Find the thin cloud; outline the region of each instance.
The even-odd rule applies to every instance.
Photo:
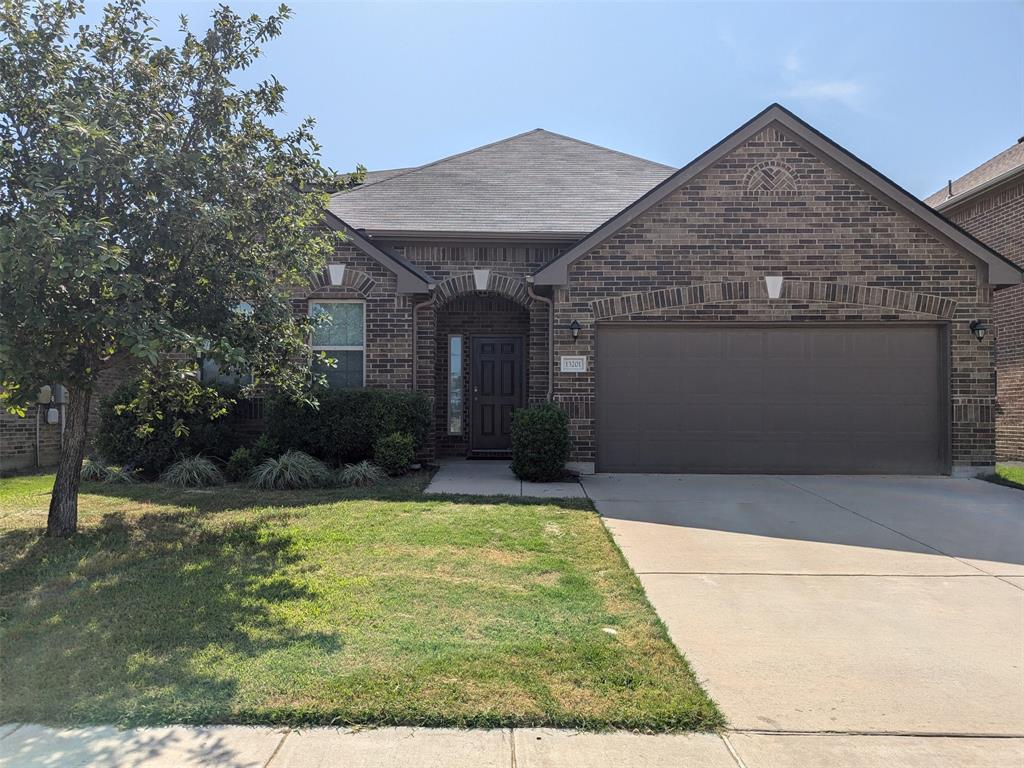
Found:
[[[809,101],[833,101],[858,111],[863,106],[863,100],[866,90],[864,85],[856,80],[832,80],[830,81],[803,81],[792,86],[787,93],[788,97],[795,99]]]

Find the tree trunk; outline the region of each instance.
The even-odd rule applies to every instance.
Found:
[[[77,512],[81,470],[85,451],[91,390],[69,387],[62,448],[50,503],[47,526],[47,537],[71,537],[77,530]]]

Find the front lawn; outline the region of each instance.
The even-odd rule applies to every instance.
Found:
[[[695,681],[594,512],[586,502],[423,497],[423,473],[371,490],[258,492],[235,486],[215,491],[172,491],[156,486],[87,486],[80,503],[81,534],[68,542],[43,538],[51,476],[0,479],[0,721],[139,724],[219,722],[614,727],[653,731],[713,728],[723,718]]]
[[[1016,488],[1024,489],[1024,466],[1014,465],[997,465],[995,476],[989,477],[990,481]]]

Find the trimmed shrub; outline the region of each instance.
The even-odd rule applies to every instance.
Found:
[[[262,489],[300,489],[320,487],[330,485],[331,473],[323,463],[308,454],[298,451],[288,451],[278,458],[267,459],[260,464],[250,473],[249,479],[251,486]]]
[[[96,436],[97,451],[113,464],[137,468],[145,477],[156,477],[179,457],[201,454],[225,462],[234,450],[242,444],[242,438],[230,422],[229,414],[212,420],[202,413],[187,413],[179,411],[170,403],[155,403],[163,418],[153,420],[149,433],[139,435],[140,420],[132,411],[117,412],[118,406],[129,404],[138,394],[138,382],[130,381],[123,384],[101,403],[100,413],[101,419]],[[180,420],[185,428],[187,434],[175,435],[175,424]]]
[[[80,476],[82,481],[89,482],[106,482],[109,478],[111,473],[109,468],[102,462],[96,459],[86,458],[83,462]]]
[[[376,439],[374,447],[374,457],[375,463],[389,474],[395,476],[401,475],[407,472],[413,461],[415,453],[414,440],[411,434],[399,432],[395,432]]]
[[[355,464],[348,464],[338,472],[338,481],[340,485],[347,487],[362,487],[374,485],[386,479],[387,475],[382,469],[367,461],[363,461]]]
[[[517,477],[525,481],[544,482],[560,480],[564,475],[564,469],[569,453],[568,417],[563,410],[551,403],[517,410],[513,415],[512,430],[512,470]]]
[[[431,412],[429,400],[419,393],[368,389],[351,390],[329,390],[320,395],[318,409],[279,397],[269,400],[267,410],[267,434],[283,448],[304,451],[335,466],[371,459],[377,439],[396,432],[411,434],[416,450],[424,444],[431,426]]]
[[[244,446],[235,449],[232,453],[225,465],[224,472],[226,479],[232,482],[238,482],[244,480],[249,474],[258,462],[255,461],[252,450]]]
[[[173,462],[160,476],[160,481],[164,484],[175,487],[184,488],[202,488],[224,484],[224,478],[221,472],[215,464],[207,458],[202,456],[193,456]]]

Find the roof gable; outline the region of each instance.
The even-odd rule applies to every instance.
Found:
[[[332,196],[329,210],[352,225],[376,236],[399,235],[512,235],[576,239],[672,174],[673,168],[540,129],[535,130],[418,167],[398,172]]]
[[[1015,265],[947,220],[909,193],[778,104],[773,104],[680,170],[606,221],[578,242],[564,254],[536,272],[533,280],[540,285],[561,285],[567,283],[569,266],[646,211],[692,180],[705,170],[772,124],[777,123],[822,156],[834,162],[880,196],[987,265],[990,283],[997,285],[1021,283],[1022,273]]]
[[[397,279],[397,289],[399,293],[426,293],[436,282],[427,274],[402,258],[379,247],[330,211],[326,211],[325,222],[331,230],[342,232],[347,240],[396,275]]]

